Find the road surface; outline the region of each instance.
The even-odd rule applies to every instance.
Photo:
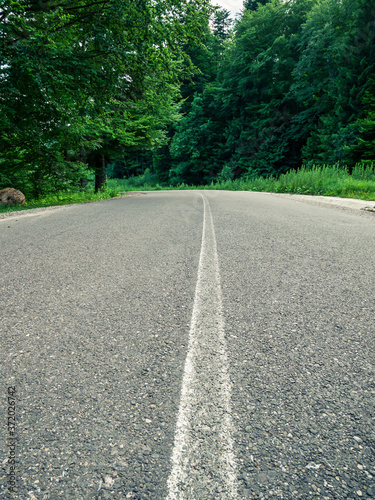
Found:
[[[153,499],[179,500],[306,499],[342,499],[375,498],[375,338],[374,334],[375,214],[312,204],[284,197],[248,192],[183,191],[147,193],[96,203],[63,207],[0,219],[1,271],[0,280],[1,422],[0,498],[41,499]]]

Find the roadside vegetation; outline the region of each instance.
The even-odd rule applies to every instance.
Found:
[[[111,187],[107,186],[107,187],[95,193],[93,186],[86,191],[76,191],[63,190],[56,193],[47,195],[34,199],[27,200],[24,205],[20,205],[8,206],[0,205],[0,213],[8,212],[53,206],[92,202],[117,197],[119,193],[119,189],[115,187]]]
[[[314,166],[308,169],[304,167],[297,171],[291,171],[278,177],[266,177],[242,178],[234,180],[229,180],[208,184],[195,186],[182,183],[172,186],[158,182],[157,176],[148,171],[139,176],[134,176],[127,179],[108,179],[108,186],[122,193],[137,191],[201,189],[224,190],[235,190],[282,193],[330,196],[368,200],[375,200],[375,164],[362,164],[355,165],[350,175],[347,168],[336,166]]]
[[[85,191],[69,191],[65,190],[41,198],[29,200],[23,206],[5,207],[0,205],[0,212],[10,211],[87,202],[98,201],[125,195],[129,192],[136,191],[141,191],[203,189],[238,191],[250,191],[299,194],[329,196],[367,200],[375,200],[375,164],[362,163],[355,166],[350,175],[347,169],[337,166],[314,166],[308,170],[304,167],[297,171],[291,171],[278,177],[266,177],[244,178],[233,180],[229,180],[203,185],[194,186],[182,183],[175,186],[159,182],[156,174],[152,174],[148,169],[143,175],[129,177],[128,179],[109,179],[105,188],[95,193],[93,185]]]
[[[138,2],[119,0],[54,0],[39,2],[4,0],[1,7],[0,144],[0,190],[9,187],[22,191],[26,198],[25,208],[105,199],[123,191],[161,189],[217,189],[266,191],[374,199],[375,128],[375,9],[368,0],[244,0],[243,8],[234,21],[227,10],[210,6],[209,0],[145,0]]]

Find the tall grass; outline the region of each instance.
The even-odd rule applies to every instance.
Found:
[[[119,189],[114,186],[111,187],[107,186],[107,188],[96,193],[91,189],[84,191],[73,191],[67,190],[47,195],[41,198],[35,199],[27,200],[24,205],[20,206],[19,205],[15,206],[7,207],[0,205],[0,212],[14,211],[53,206],[81,203],[104,200],[110,198],[116,197],[119,193]]]
[[[108,188],[117,189],[121,192],[131,191],[148,190],[154,190],[167,189],[170,187],[167,185],[160,185],[158,182],[157,175],[150,172],[147,168],[142,175],[137,176],[133,176],[126,179],[108,179],[107,184]]]
[[[23,207],[8,207],[0,206],[0,212],[33,208],[97,201],[115,197],[124,192],[133,191],[170,190],[203,189],[253,191],[313,195],[332,196],[370,200],[375,200],[375,163],[368,162],[357,164],[349,175],[348,169],[337,166],[314,166],[310,168],[303,167],[296,171],[291,171],[278,177],[265,178],[261,177],[251,178],[252,177],[224,181],[201,186],[193,186],[182,184],[175,186],[162,185],[158,183],[156,175],[147,170],[143,175],[126,179],[109,179],[105,190],[95,194],[92,189],[85,191],[63,191],[34,200],[28,200]]]
[[[315,167],[308,169],[304,167],[297,171],[291,171],[276,178],[262,179],[258,178],[253,180],[249,179],[245,189],[257,191],[267,191],[279,193],[287,193],[343,197],[370,200],[375,200],[375,165],[357,164],[350,175],[346,168],[340,168],[337,166],[331,166]]]
[[[347,168],[336,166],[314,166],[310,168],[303,167],[296,171],[291,171],[278,177],[271,177],[267,178],[259,177],[254,178],[250,177],[213,183],[201,186],[191,186],[184,184],[172,187],[159,185],[155,176],[148,173],[141,176],[123,180],[113,179],[109,181],[109,186],[116,187],[121,191],[153,190],[164,189],[200,189],[252,191],[299,194],[330,196],[375,200],[375,163],[361,163],[356,165],[350,175]]]

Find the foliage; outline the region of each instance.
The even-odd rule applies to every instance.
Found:
[[[57,174],[63,175],[62,167],[72,178],[78,162],[87,164],[86,170],[102,168],[108,160],[120,157],[126,149],[138,147],[155,147],[165,142],[164,126],[178,118],[176,104],[179,80],[191,73],[192,67],[188,55],[181,49],[184,43],[198,44],[201,36],[200,26],[208,16],[208,0],[162,0],[156,3],[150,0],[48,0],[44,2],[3,0],[0,13],[2,28],[0,42],[2,73],[0,77],[1,110],[0,151],[0,162],[3,178],[14,180],[21,171],[37,196],[43,194],[43,185],[48,185],[48,191],[56,188],[48,181]],[[76,186],[80,181],[80,174],[75,176]]]
[[[371,92],[367,91],[363,101],[366,108],[363,118],[358,119],[355,124],[357,132],[356,142],[355,143],[345,147],[346,157],[354,160],[352,161],[357,161],[361,159],[364,161],[371,162],[375,160],[375,97],[374,93],[375,85],[375,79],[373,79]]]
[[[4,212],[21,211],[30,209],[79,203],[85,203],[104,200],[115,197],[119,195],[119,189],[115,185],[101,190],[95,194],[93,187],[86,191],[72,191],[67,189],[35,199],[30,199],[21,206],[13,206],[7,207],[0,205],[0,212]]]
[[[207,86],[203,94],[195,96],[190,112],[180,123],[173,138],[170,149],[171,155],[175,162],[170,171],[170,177],[172,185],[176,185],[182,182],[186,182],[189,184],[201,184],[208,183],[215,179],[222,167],[222,157],[224,153],[222,145],[222,122],[216,105],[215,96],[216,90],[214,86],[210,87]],[[215,158],[216,162],[212,163],[212,158]]]
[[[304,26],[298,44],[300,55],[299,60],[293,72],[294,82],[291,86],[289,95],[295,98],[300,108],[295,120],[304,132],[307,139],[301,155],[303,161],[308,164],[317,163],[325,163],[348,162],[349,158],[345,156],[345,150],[358,142],[358,129],[356,120],[366,114],[366,104],[364,99],[369,83],[369,76],[374,72],[375,54],[373,49],[375,32],[371,27],[375,22],[375,10],[369,13],[368,3],[362,0],[344,0],[340,3],[336,0],[323,0],[312,9]]]
[[[136,185],[146,182],[151,187],[198,185],[228,185],[237,188],[255,180],[261,186],[260,178],[286,180],[282,175],[309,175],[309,182],[296,181],[300,189],[329,192],[326,182],[318,180],[327,170],[312,169],[313,165],[333,169],[330,175],[341,167],[346,180],[358,162],[375,160],[375,8],[366,0],[245,0],[243,12],[233,25],[227,10],[208,7],[208,0],[51,0],[3,0],[0,15],[2,23],[0,41],[1,70],[0,81],[0,187],[11,185],[25,192],[29,198],[65,189],[80,189],[95,173],[95,189],[101,189],[107,175],[121,177]]]
[[[175,186],[162,185],[157,182],[157,177],[148,171],[144,175],[121,180],[115,179],[109,181],[111,186],[121,191],[139,191],[177,189],[200,189],[223,190],[233,190],[266,192],[344,197],[375,201],[375,163],[365,163],[356,164],[352,170],[352,174],[349,174],[348,169],[341,166],[323,166],[315,165],[310,168],[303,167],[297,171],[291,171],[278,177],[259,177],[231,179],[224,179],[219,182],[201,185],[189,185],[185,183],[180,183]]]
[[[256,11],[260,5],[264,5],[270,0],[244,0],[244,4],[243,2],[244,9],[245,9],[249,11]]]
[[[261,2],[246,2],[242,17],[225,43],[215,82],[209,83],[195,96],[190,109],[177,128],[170,147],[173,160],[170,170],[171,182],[203,183],[215,180],[230,180],[242,177],[275,176],[300,168],[302,164],[347,164],[350,170],[357,161],[375,159],[374,130],[374,68],[375,9],[370,12],[366,0],[307,0],[291,1],[272,0]],[[218,37],[218,30],[214,29],[213,35]]]

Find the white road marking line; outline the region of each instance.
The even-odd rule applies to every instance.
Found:
[[[204,208],[202,240],[197,282],[190,330],[188,351],[186,359],[182,385],[180,406],[176,428],[174,447],[172,455],[172,469],[168,482],[168,492],[167,500],[200,500],[211,499],[234,500],[238,498],[237,489],[237,468],[233,448],[233,426],[231,417],[230,384],[227,356],[218,258],[212,213],[207,199],[202,195]]]

